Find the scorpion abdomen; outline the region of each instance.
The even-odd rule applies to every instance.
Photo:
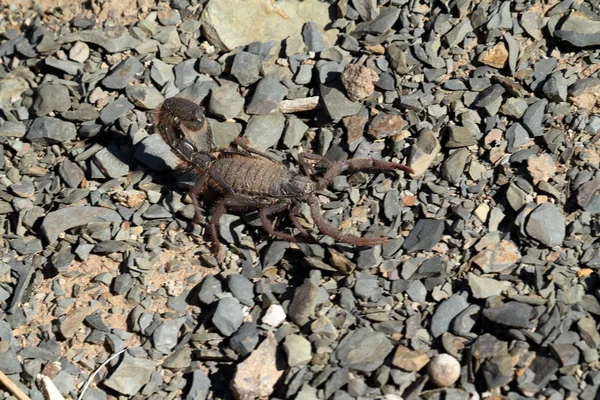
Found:
[[[264,196],[276,198],[281,196],[278,189],[280,183],[288,180],[290,172],[284,165],[273,162],[269,160],[254,157],[234,156],[219,158],[213,165],[214,171],[235,193]]]

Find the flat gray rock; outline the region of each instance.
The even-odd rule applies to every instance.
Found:
[[[250,118],[245,132],[244,137],[248,138],[252,146],[257,149],[263,151],[277,144],[279,141],[284,131],[286,118],[282,113],[278,112],[277,113],[268,115],[255,115]]]
[[[66,86],[58,84],[44,84],[38,88],[33,106],[38,116],[44,116],[54,111],[60,112],[64,112],[70,109],[71,105],[71,101],[68,89]]]
[[[241,305],[238,299],[231,297],[225,297],[218,301],[217,307],[212,318],[212,322],[221,334],[227,337],[235,333],[243,323],[244,316],[243,314]]]
[[[545,202],[537,207],[529,216],[526,226],[526,231],[529,236],[539,241],[549,247],[559,246],[563,243],[566,233],[566,228],[564,216],[557,206],[549,202]]]
[[[460,294],[456,293],[438,305],[434,314],[431,320],[430,329],[431,335],[435,338],[440,337],[443,333],[448,331],[453,319],[468,307],[470,305],[466,300],[467,294],[465,293]]]
[[[370,372],[374,371],[382,365],[384,360],[394,347],[384,333],[377,332],[370,328],[359,328],[346,335],[340,342],[333,355],[339,361],[341,366],[355,370],[365,372]]]
[[[120,62],[102,81],[103,86],[109,89],[114,89],[116,90],[125,88],[132,78],[144,68],[143,64],[136,58],[132,57]]]
[[[137,144],[135,152],[135,158],[147,166],[156,171],[171,171],[178,168],[181,164],[181,161],[173,153],[169,145],[167,145],[159,134],[154,134],[145,138]]]
[[[32,142],[39,142],[48,145],[62,143],[66,142],[75,138],[77,134],[76,128],[73,123],[65,121],[52,117],[43,116],[36,118],[30,127],[25,137]]]
[[[150,381],[150,377],[156,366],[156,362],[151,360],[133,357],[127,352],[125,352],[122,360],[109,378],[104,381],[104,385],[122,394],[132,396],[138,393],[142,388],[146,384]]]
[[[560,29],[556,30],[554,33],[555,36],[572,44],[578,47],[596,46],[600,45],[600,21],[591,18],[585,14],[580,12],[571,12],[564,22],[560,25]]]
[[[279,107],[279,103],[284,99],[288,92],[288,89],[277,79],[271,76],[266,76],[259,81],[257,85],[254,93],[250,102],[246,108],[246,113],[251,114],[264,115],[273,113],[277,111]]]
[[[103,48],[110,53],[117,53],[126,50],[133,49],[141,43],[128,34],[125,34],[116,38],[111,38],[105,32],[98,30],[82,30],[63,35],[57,40],[61,43],[68,43],[80,41],[86,43],[90,43],[95,44]]]
[[[280,41],[300,32],[306,22],[313,21],[321,31],[330,21],[332,10],[328,4],[315,0],[307,0],[299,3],[293,0],[283,0],[276,3],[265,3],[259,0],[250,0],[242,2],[231,0],[212,0],[207,3],[201,16],[202,27],[209,41],[216,46],[229,50],[255,42]],[[334,35],[329,33],[325,38],[326,47],[330,47],[335,42]]]
[[[64,208],[48,213],[41,224],[41,230],[50,245],[58,239],[59,234],[71,228],[87,224],[91,222],[113,222],[118,223],[122,220],[120,215],[115,211],[102,207],[82,206]]]

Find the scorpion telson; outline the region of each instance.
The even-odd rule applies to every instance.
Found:
[[[197,199],[207,188],[215,189],[220,195],[215,202],[208,220],[207,229],[213,244],[213,249],[219,262],[224,261],[225,251],[219,240],[217,227],[221,217],[228,209],[237,210],[257,209],[261,223],[266,232],[274,237],[295,242],[297,236],[275,230],[269,217],[286,211],[291,221],[303,237],[310,237],[297,219],[300,204],[307,203],[318,231],[340,242],[360,246],[372,246],[387,243],[389,237],[361,237],[343,233],[326,221],[321,214],[321,205],[316,191],[327,188],[337,176],[345,172],[354,172],[362,170],[396,170],[413,173],[412,168],[393,162],[369,159],[355,159],[344,162],[332,162],[323,157],[309,153],[301,153],[298,158],[302,173],[295,172],[266,154],[251,147],[245,138],[237,137],[228,148],[214,149],[210,152],[199,150],[191,134],[208,132],[208,124],[200,106],[188,100],[173,98],[168,100],[156,111],[159,118],[157,126],[158,131],[177,156],[193,167],[198,179],[190,192],[198,218],[201,214]],[[325,167],[324,172],[316,172],[315,163],[322,163]]]

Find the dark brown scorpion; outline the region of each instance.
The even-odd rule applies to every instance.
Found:
[[[166,100],[156,111],[156,129],[178,158],[190,166],[197,176],[197,182],[189,192],[195,207],[196,219],[201,215],[197,198],[205,189],[212,188],[219,194],[208,220],[207,229],[213,244],[213,249],[219,262],[223,261],[225,253],[218,237],[218,222],[227,209],[239,210],[258,209],[258,215],[265,231],[273,237],[295,242],[296,236],[276,230],[268,217],[288,210],[290,220],[303,236],[310,237],[299,222],[296,216],[302,203],[308,204],[313,219],[319,231],[340,242],[360,246],[371,246],[385,244],[390,239],[386,237],[361,237],[343,233],[325,221],[321,213],[321,205],[316,192],[327,188],[337,176],[346,171],[351,172],[362,170],[399,170],[414,174],[412,169],[399,163],[369,159],[355,159],[342,162],[332,162],[323,157],[310,153],[300,153],[298,158],[303,175],[291,170],[270,156],[249,146],[248,139],[241,137],[236,138],[229,148],[207,150],[199,150],[198,137],[211,139],[210,127],[201,107],[192,101],[175,97]],[[318,175],[312,163],[325,164],[325,171]]]

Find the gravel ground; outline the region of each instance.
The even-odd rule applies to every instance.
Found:
[[[0,0],[0,376],[0,399],[252,399],[256,398],[297,399],[599,399],[600,246],[600,18],[597,1],[407,0],[295,0],[53,1]],[[352,158],[386,159],[411,166],[416,174],[360,173],[337,177],[330,189],[319,194],[327,220],[347,233],[392,238],[383,246],[356,248],[319,236],[305,207],[301,221],[319,241],[309,244],[272,240],[260,227],[255,212],[224,215],[219,232],[228,249],[225,263],[219,266],[204,238],[205,222],[193,223],[194,208],[187,191],[194,179],[152,128],[154,108],[175,95],[203,104],[213,133],[213,148],[225,147],[240,134],[296,171],[298,153],[308,150],[336,161]],[[278,228],[291,231],[291,224],[282,218]]]

